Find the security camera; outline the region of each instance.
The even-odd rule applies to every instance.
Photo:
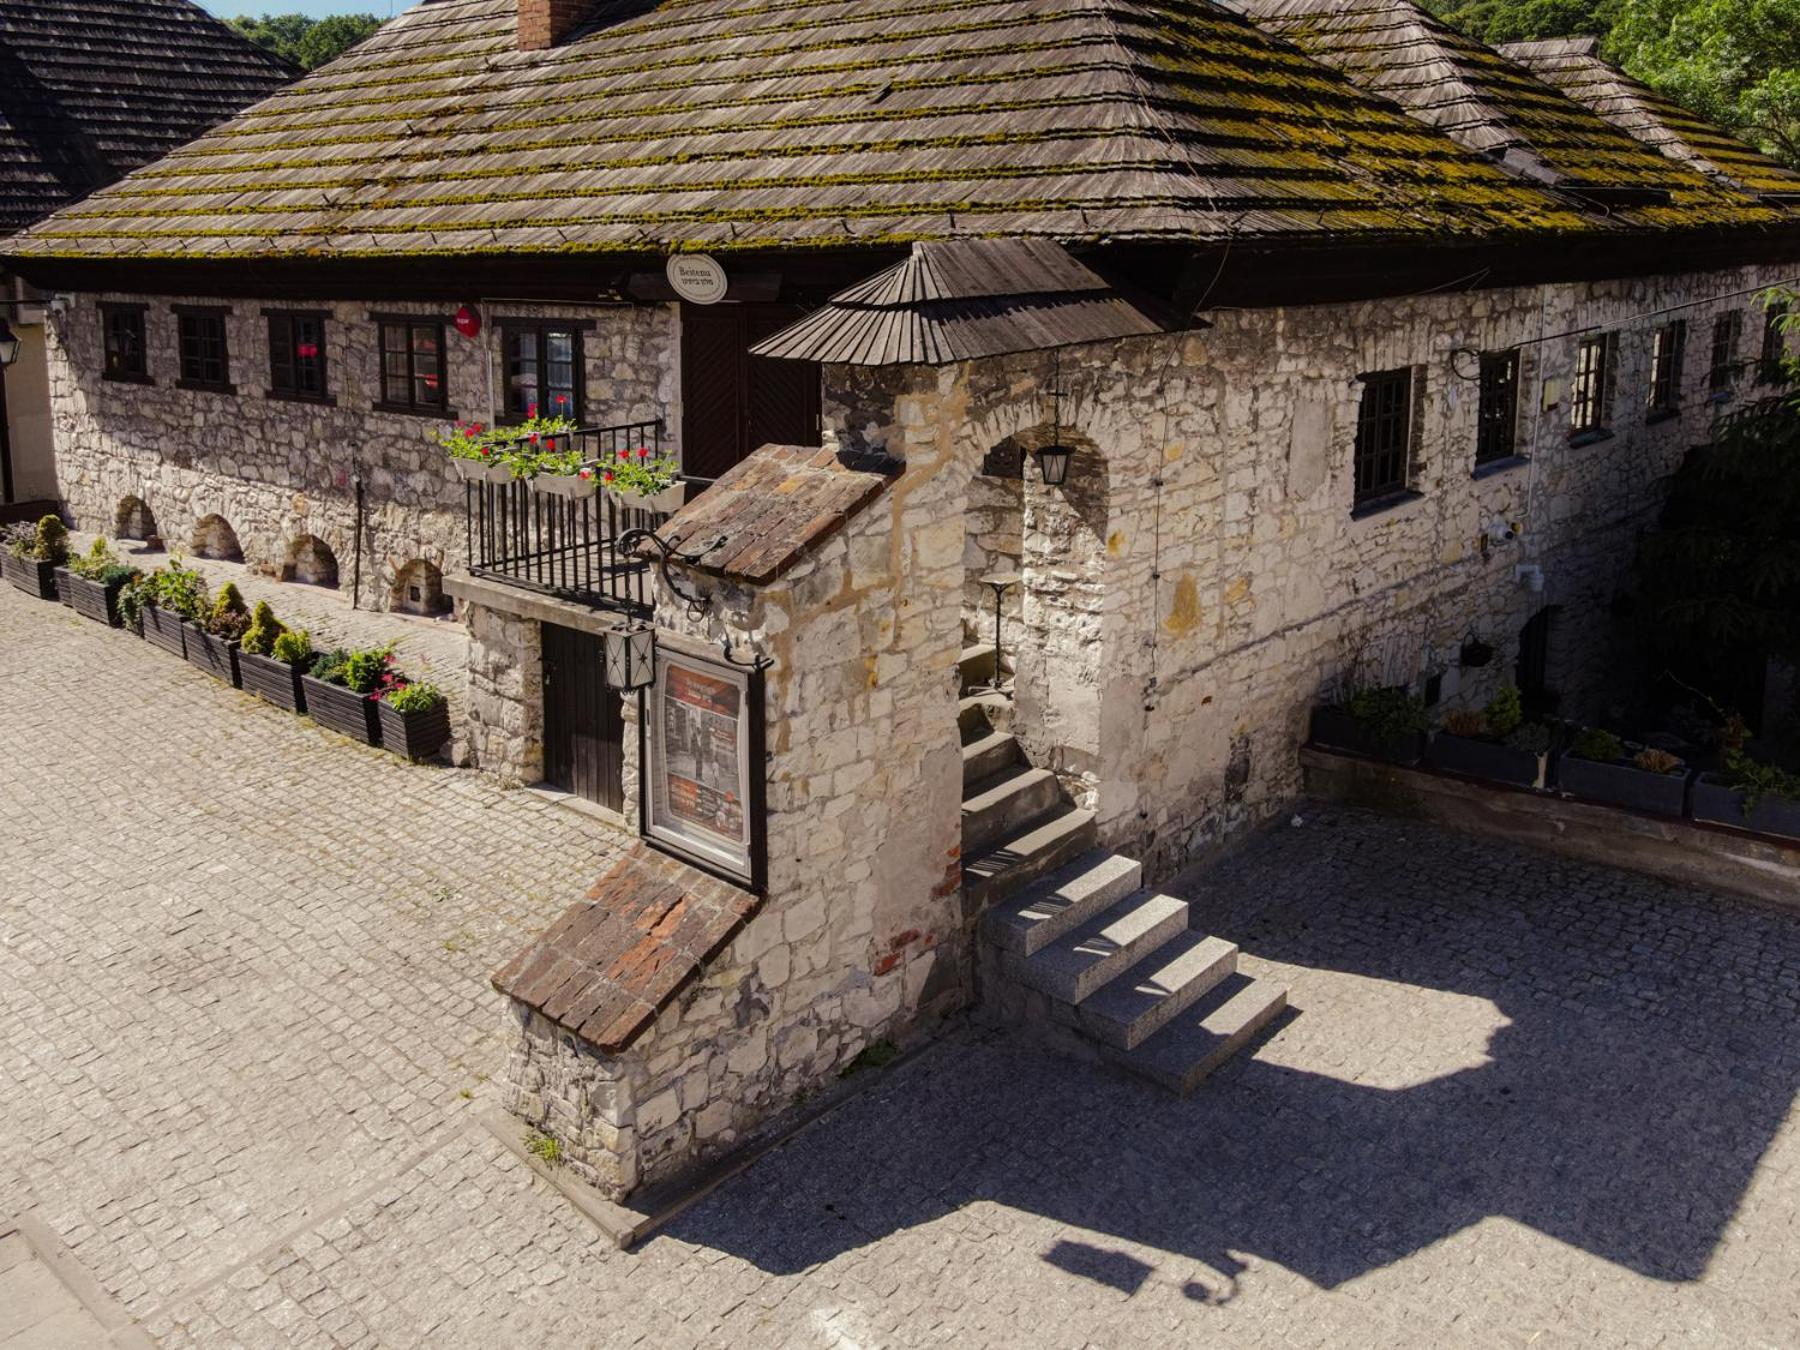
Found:
[[[1484,540],[1489,546],[1496,547],[1502,544],[1514,541],[1519,536],[1519,530],[1516,524],[1497,517],[1487,525],[1484,531]]]

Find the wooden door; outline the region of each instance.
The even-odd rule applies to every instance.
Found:
[[[546,623],[542,625],[542,656],[545,781],[553,786],[616,811],[623,811],[622,767],[623,727],[619,694],[603,683],[602,641],[598,636]]]
[[[805,310],[787,304],[726,304],[682,307],[682,450],[684,471],[699,477],[718,478],[762,444],[819,444],[820,368],[814,363],[772,360],[749,355],[750,346],[795,321]]]

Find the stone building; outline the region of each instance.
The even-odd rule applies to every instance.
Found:
[[[274,90],[298,73],[185,0],[0,0],[0,238],[161,156]],[[0,513],[8,506],[57,499],[42,299],[0,268],[0,315],[21,341],[20,358],[0,376]]]
[[[1614,612],[1664,480],[1727,407],[1757,394],[1787,340],[1761,299],[1800,273],[1799,177],[1717,136],[1700,159],[1618,120],[1598,81],[1542,77],[1399,2],[1067,7],[1033,3],[864,13],[534,0],[431,0],[287,92],[13,241],[13,265],[72,300],[50,329],[62,496],[82,526],[144,530],[284,573],[325,567],[372,605],[455,603],[473,638],[467,744],[478,767],[587,794],[645,838],[502,972],[518,1033],[504,1093],[588,1179],[615,1194],[679,1178],[780,1120],[873,1047],[911,1042],[974,1001],[1183,1091],[1281,1009],[1187,907],[1144,885],[1293,799],[1309,709],[1351,683],[1407,686],[1443,709],[1480,703],[1503,681],[1574,714],[1602,695]],[[690,484],[674,515],[455,480],[435,443],[451,419],[502,420],[550,397],[570,401],[597,456],[653,440],[678,454]],[[655,623],[656,683],[625,698],[601,682],[602,636],[636,619]]]

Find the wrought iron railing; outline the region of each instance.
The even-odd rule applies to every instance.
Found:
[[[661,423],[652,421],[608,427],[585,427],[572,434],[587,460],[596,466],[595,481],[576,490],[590,495],[566,495],[529,480],[466,483],[467,543],[471,574],[537,590],[582,604],[646,615],[654,605],[647,564],[620,552],[616,542],[632,528],[657,528],[669,513],[631,507],[613,492],[598,490],[598,467],[643,447],[661,455]]]

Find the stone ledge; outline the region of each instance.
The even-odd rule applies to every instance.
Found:
[[[1800,910],[1800,848],[1769,837],[1680,819],[1660,817],[1553,795],[1479,782],[1423,768],[1413,768],[1305,747],[1298,752],[1308,794],[1393,814],[1410,815],[1472,833],[1518,843],[1592,863],[1619,867],[1680,885],[1725,892]]]
[[[617,611],[592,607],[562,600],[521,587],[464,574],[445,575],[441,584],[445,593],[463,602],[481,606],[512,617],[548,623],[594,634],[601,634],[621,623],[626,616]]]

